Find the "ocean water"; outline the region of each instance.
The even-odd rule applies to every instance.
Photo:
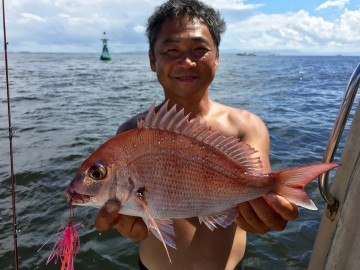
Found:
[[[9,71],[11,98],[12,125],[15,132],[13,143],[16,184],[16,200],[19,260],[20,269],[59,269],[60,265],[53,262],[46,266],[47,257],[54,243],[53,239],[43,246],[67,221],[69,212],[63,192],[83,160],[102,143],[114,135],[119,124],[131,116],[148,108],[156,98],[161,99],[163,91],[157,82],[155,74],[151,72],[146,54],[129,55],[123,54],[112,55],[113,61],[103,63],[96,54],[48,54],[10,53],[9,58]],[[343,97],[346,86],[354,68],[360,63],[360,57],[342,57],[270,56],[242,57],[234,55],[221,55],[219,70],[210,90],[210,98],[233,107],[249,110],[259,115],[269,128],[271,139],[271,162],[273,170],[312,163],[321,162],[333,124]],[[315,181],[308,185],[307,191],[318,207],[319,211],[300,210],[299,218],[289,223],[285,231],[249,235],[244,264],[244,269],[307,269],[324,204]],[[75,269],[137,269],[137,245],[114,231],[99,233],[94,227],[94,220],[98,210],[86,207],[75,207],[75,222],[84,223],[84,228],[80,230],[81,248],[75,262]],[[1,62],[0,128],[0,269],[14,269],[9,153],[4,66]],[[360,103],[357,97],[355,104]]]

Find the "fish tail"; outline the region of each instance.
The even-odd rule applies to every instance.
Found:
[[[320,164],[316,164],[277,171],[272,173],[278,184],[274,192],[282,196],[291,202],[308,209],[313,210],[317,210],[316,206],[310,198],[309,198],[304,190],[304,186],[310,182],[316,177],[340,165],[341,164],[335,163],[322,163]]]

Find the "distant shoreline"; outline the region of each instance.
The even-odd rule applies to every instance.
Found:
[[[237,53],[237,56],[257,56],[257,54],[255,53]]]

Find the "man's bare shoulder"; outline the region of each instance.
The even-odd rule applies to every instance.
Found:
[[[144,112],[136,115],[127,120],[123,123],[121,124],[117,130],[116,134],[119,134],[129,130],[134,129],[137,127],[137,123],[138,119],[142,117],[143,116],[145,112]]]
[[[211,122],[217,122],[221,123],[229,128],[233,129],[235,128],[237,134],[233,134],[240,138],[244,137],[250,133],[254,132],[267,133],[267,129],[265,124],[261,118],[255,114],[249,111],[235,108],[216,102],[212,101],[211,104],[212,109],[211,118]],[[234,133],[235,131],[231,132]]]
[[[117,134],[119,134],[129,130],[137,128],[137,121],[141,118],[145,118],[148,112],[149,111],[144,111],[140,113],[139,113],[136,115],[127,120],[122,124],[119,127],[116,133]],[[156,111],[161,107],[162,103],[161,104],[156,106],[155,108],[155,112]]]
[[[237,136],[240,140],[245,142],[257,150],[257,155],[262,161],[263,172],[267,172],[271,171],[269,160],[269,156],[270,138],[268,130],[265,124],[261,118],[255,114],[245,110],[238,109],[218,103],[213,103],[213,112],[209,123],[211,126],[221,130],[228,135]]]

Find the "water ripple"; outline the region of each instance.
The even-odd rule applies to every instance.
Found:
[[[162,96],[162,90],[157,82],[156,75],[149,70],[147,55],[115,55],[110,63],[98,61],[98,54],[10,54],[11,63],[10,70],[13,127],[17,132],[13,138],[16,181],[16,191],[19,237],[20,269],[45,269],[45,262],[52,245],[46,245],[40,252],[36,251],[67,221],[68,209],[63,192],[83,159],[114,134],[119,124],[135,114],[147,109],[154,100]],[[235,57],[231,55],[221,55],[219,71],[210,89],[210,98],[234,107],[251,111],[261,116],[269,129],[271,138],[271,151],[270,156],[273,169],[279,169],[321,161],[322,156],[348,80],[353,70],[360,61],[360,57]],[[282,232],[274,232],[264,235],[249,235],[245,261],[246,269],[261,269],[265,265],[272,269],[306,269],[322,211],[308,211],[301,208],[301,215]],[[84,223],[85,228],[80,232],[82,247],[76,261],[76,269],[137,269],[137,245],[113,232],[97,233],[93,225],[97,209],[75,207],[77,222]],[[0,161],[0,184],[1,188],[0,207],[1,214],[0,229],[0,269],[12,269],[12,255],[11,193],[9,185],[9,168],[6,108],[6,97],[2,91],[0,98],[0,131],[1,150]],[[309,185],[308,191],[319,208],[323,209],[324,205],[315,182]]]

